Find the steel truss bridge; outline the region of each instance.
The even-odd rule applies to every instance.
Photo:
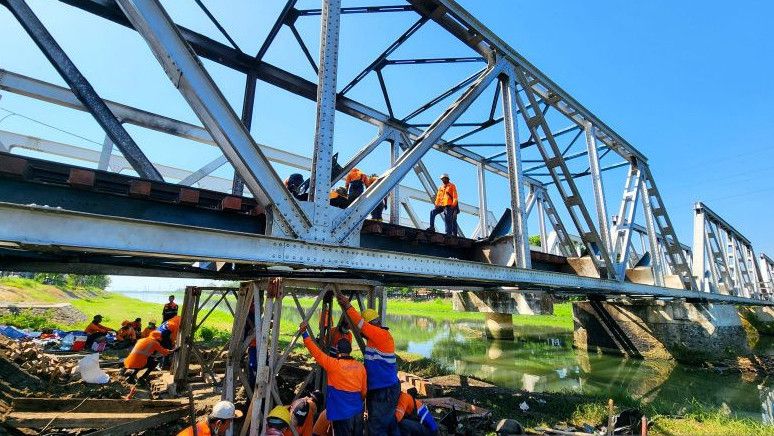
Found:
[[[64,87],[0,69],[0,90],[91,114],[106,133],[100,150],[3,130],[0,139],[0,268],[19,271],[48,271],[237,279],[277,276],[328,279],[365,279],[391,284],[513,291],[537,290],[601,296],[658,297],[757,305],[772,305],[774,261],[762,254],[757,258],[751,242],[704,204],[696,204],[693,247],[681,244],[644,155],[452,0],[414,0],[386,5],[342,5],[341,0],[323,0],[320,9],[303,9],[297,0],[288,0],[254,54],[243,51],[203,1],[192,1],[220,32],[214,36],[176,24],[158,0],[62,0],[50,6],[74,8],[136,31],[199,120],[201,126],[101,98],[25,0],[0,0],[67,83]],[[476,179],[455,178],[458,184],[477,183],[478,203],[460,205],[461,212],[479,223],[469,239],[430,233],[414,207],[432,203],[437,187],[426,163],[442,154],[474,166]],[[315,103],[315,125],[309,157],[288,152],[281,144],[259,145],[249,131],[260,110],[256,110],[256,90],[259,82]],[[392,16],[409,14],[412,23],[392,43],[378,49],[357,75],[346,77],[339,62],[342,20]],[[193,146],[218,147],[222,155],[196,169],[153,163],[128,132],[126,124],[186,139]],[[449,67],[449,88],[406,112],[413,103],[390,92],[389,71],[433,65]],[[330,189],[382,144],[390,146],[388,170],[345,210],[329,205]],[[372,127],[375,136],[341,164],[335,159],[334,130],[338,113]],[[201,60],[205,59],[244,77],[244,99],[238,115]],[[269,62],[267,55],[281,33],[289,30],[308,63],[304,72]],[[467,56],[452,55],[444,44],[432,46],[433,54],[405,55],[408,46],[428,27],[452,39]],[[283,185],[276,164],[310,174],[309,201],[297,201]],[[319,22],[319,56],[314,56],[299,21]],[[616,215],[610,215],[604,187],[614,182],[624,187]],[[488,198],[487,176],[507,181],[507,198]],[[373,222],[367,216],[387,197],[389,201],[389,222]],[[529,247],[529,222],[536,222],[542,247]],[[354,96],[367,88],[382,101],[370,102]],[[644,267],[650,280],[631,280],[630,272]],[[472,68],[468,75],[456,80],[451,72],[463,66]],[[233,179],[215,174],[223,166],[233,167]],[[618,167],[626,170],[625,180],[610,181]],[[63,163],[62,159],[85,162],[86,168]],[[29,152],[43,153],[47,160],[29,158]]]

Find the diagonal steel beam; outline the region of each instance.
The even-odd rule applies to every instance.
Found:
[[[401,156],[397,163],[393,166],[366,192],[357,199],[334,219],[335,239],[342,241],[358,228],[362,221],[389,193],[421,159],[449,128],[452,123],[457,120],[496,78],[502,72],[505,65],[503,62],[498,62],[492,66],[463,94],[419,137],[411,148]]]
[[[8,8],[68,85],[78,99],[88,110],[104,130],[110,139],[121,151],[137,173],[145,178],[158,181],[163,181],[162,177],[104,102],[27,4],[24,0],[5,0],[0,2]]]
[[[144,38],[167,74],[205,126],[258,201],[265,206],[272,206],[275,212],[272,216],[285,234],[298,236],[306,232],[310,226],[308,218],[290,194],[243,124],[181,35],[179,31],[157,0],[140,1],[132,0],[117,0],[135,28]]]

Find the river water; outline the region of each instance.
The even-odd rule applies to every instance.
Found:
[[[535,392],[555,392],[570,391],[604,396],[614,391],[623,391],[633,397],[651,403],[660,404],[676,412],[694,399],[712,407],[726,409],[738,416],[743,416],[774,424],[774,382],[767,380],[752,380],[739,374],[723,374],[693,368],[668,361],[646,361],[584,352],[572,348],[572,333],[568,331],[531,327],[517,328],[515,341],[488,341],[483,334],[484,328],[482,320],[462,320],[448,321],[416,316],[389,315],[388,322],[398,349],[433,359],[458,374],[475,376],[500,386]],[[153,302],[164,302],[166,294],[135,292],[121,292],[127,296]],[[757,353],[774,355],[774,339],[763,337],[757,347]],[[285,310],[282,319],[293,323],[301,321],[296,310]],[[182,295],[177,298],[182,302]]]

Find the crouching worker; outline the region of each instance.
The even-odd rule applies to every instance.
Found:
[[[302,322],[299,326],[305,345],[316,362],[326,371],[327,379],[326,406],[327,418],[331,423],[335,436],[363,435],[363,401],[366,395],[367,388],[366,371],[364,365],[350,357],[351,344],[345,340],[339,341],[336,348],[338,354],[334,357],[326,355],[309,336],[306,322]]]
[[[228,430],[232,426],[233,420],[242,416],[241,412],[235,409],[235,406],[230,401],[220,401],[214,405],[212,411],[208,417],[197,422],[195,430],[192,426],[180,431],[177,436],[206,436],[217,435],[221,436],[225,435]]]
[[[395,416],[400,430],[401,436],[434,436],[438,434],[438,427],[428,409],[421,401],[416,399],[417,393],[416,388],[411,388],[406,392],[401,392],[395,412]]]
[[[151,355],[158,353],[163,356],[167,356],[172,351],[160,345],[161,336],[161,332],[157,331],[152,331],[149,337],[138,340],[131,352],[124,360],[124,368],[123,372],[127,377],[127,381],[131,383],[135,383],[149,378],[151,371],[157,367],[158,361]],[[136,375],[143,369],[147,369],[140,379],[135,381]]]

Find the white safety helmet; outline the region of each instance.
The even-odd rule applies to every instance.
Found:
[[[228,419],[233,419],[241,417],[242,415],[241,411],[236,410],[234,404],[228,401],[220,401],[214,405],[210,417],[212,418],[225,420]]]
[[[440,179],[449,178],[449,175],[446,173],[442,173],[440,177]]]

